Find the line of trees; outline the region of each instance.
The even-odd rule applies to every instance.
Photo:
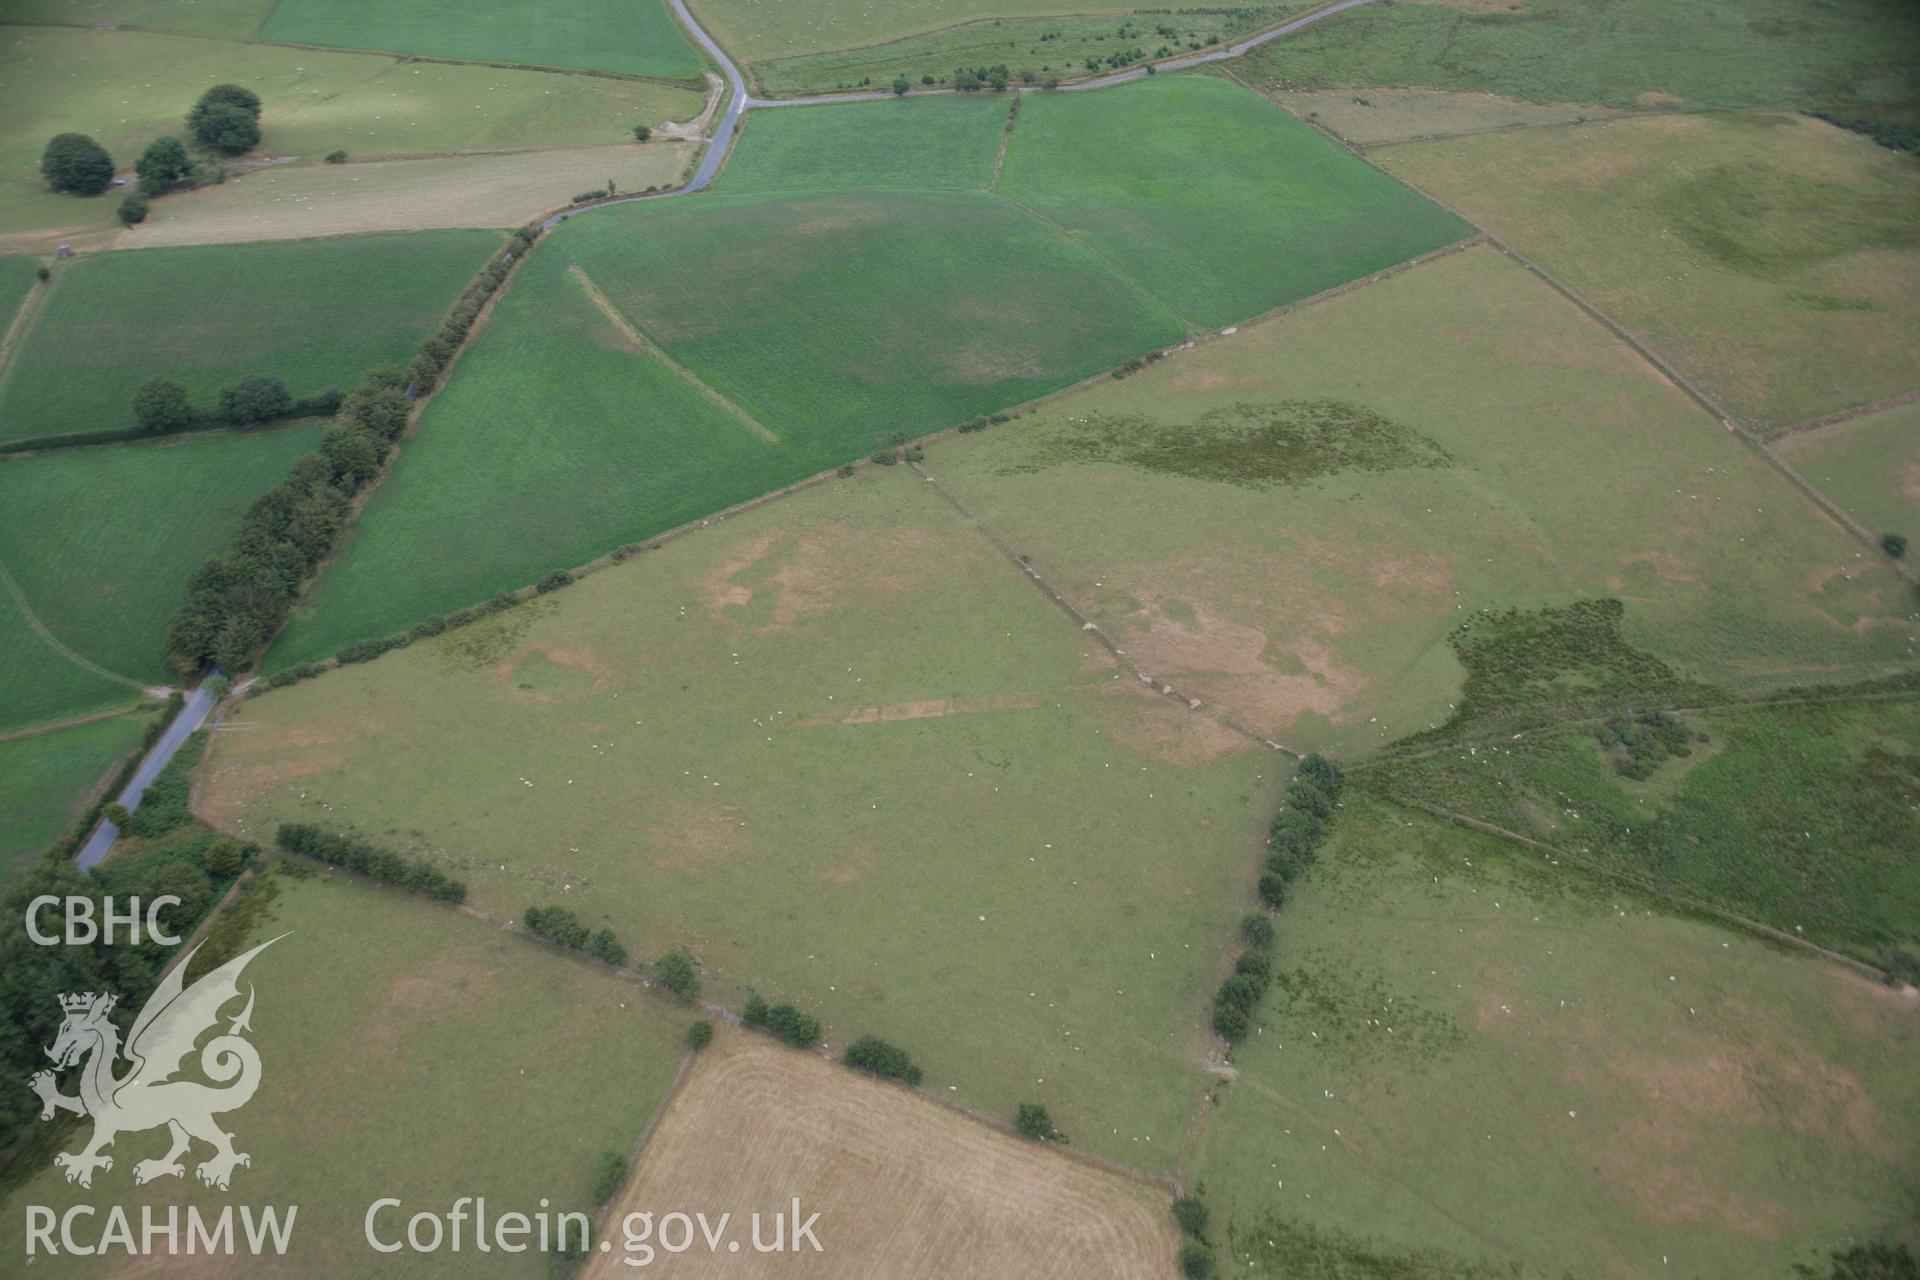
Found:
[[[294,398],[280,378],[262,374],[249,376],[221,390],[214,409],[195,408],[184,385],[172,379],[161,377],[150,378],[139,387],[132,401],[134,419],[143,432],[162,433],[220,425],[247,426],[281,418],[329,416],[338,412],[346,397],[336,388],[308,397]]]
[[[1313,861],[1326,834],[1326,824],[1335,807],[1343,779],[1338,766],[1315,753],[1302,758],[1282,807],[1270,826],[1266,865],[1258,883],[1259,898],[1273,912],[1285,905],[1289,887]],[[1266,911],[1246,916],[1239,929],[1245,948],[1236,958],[1233,970],[1216,992],[1212,1017],[1213,1031],[1232,1045],[1241,1041],[1251,1028],[1253,1012],[1267,992],[1273,975],[1269,950],[1276,934],[1272,918]]]
[[[342,400],[318,451],[297,458],[286,478],[251,506],[231,547],[209,559],[190,579],[187,598],[168,625],[166,652],[175,669],[188,677],[216,662],[231,674],[250,668],[256,654],[281,625],[305,581],[332,548],[356,493],[377,476],[395,441],[407,427],[413,398],[435,385],[484,306],[504,280],[517,253],[524,251],[538,235],[536,227],[516,231],[510,247],[478,275],[406,371],[387,365],[373,371]]]
[[[596,931],[580,920],[574,912],[565,907],[532,905],[522,915],[521,924],[529,931],[561,946],[576,950],[616,967],[625,967],[628,961],[628,953],[611,929],[605,928]]]
[[[842,1061],[847,1065],[884,1077],[900,1080],[910,1085],[919,1085],[923,1077],[922,1071],[903,1049],[880,1038],[868,1035],[855,1040],[843,1053]]]
[[[786,1003],[770,1006],[757,994],[751,994],[748,999],[742,1013],[743,1026],[768,1030],[785,1042],[798,1047],[809,1047],[819,1042],[821,1027],[818,1018],[801,1012],[792,1004]]]
[[[423,860],[410,860],[391,850],[311,824],[282,824],[275,835],[278,847],[443,901],[457,904],[465,901],[468,886]]]

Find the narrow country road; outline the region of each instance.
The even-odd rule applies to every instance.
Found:
[[[116,799],[130,810],[137,808],[146,789],[173,758],[180,747],[204,723],[214,703],[204,682],[190,694],[179,713],[144,758],[125,788]],[[83,871],[97,867],[105,858],[120,834],[113,822],[102,820],[76,856],[76,866]]]
[[[919,90],[903,96],[884,90],[773,99],[749,96],[742,73],[721,46],[693,15],[685,0],[670,0],[673,10],[699,45],[715,59],[725,76],[728,101],[713,132],[711,142],[690,182],[672,190],[618,197],[554,214],[541,223],[543,231],[591,209],[695,193],[707,188],[723,164],[743,114],[750,109],[806,106],[889,100],[899,96],[916,97],[952,95],[959,91],[948,89]],[[1058,87],[1060,92],[1083,92],[1135,81],[1160,71],[1174,71],[1242,55],[1250,50],[1333,15],[1368,3],[1372,0],[1339,0],[1229,46],[1153,64],[1151,73],[1144,65]],[[1038,86],[1013,86],[1014,93],[1049,92]]]

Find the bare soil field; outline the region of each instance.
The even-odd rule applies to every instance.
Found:
[[[131,248],[305,238],[387,230],[514,227],[567,204],[577,192],[603,188],[611,179],[622,193],[678,185],[696,149],[695,144],[666,142],[637,147],[630,144],[485,155],[386,160],[342,165],[304,165],[262,169],[230,182],[154,202],[148,220],[124,233],[114,247]]]
[[[582,1274],[589,1280],[628,1276],[622,1221],[628,1213],[651,1212],[658,1219],[674,1211],[734,1214],[729,1233],[740,1249],[709,1251],[696,1235],[695,1247],[680,1255],[659,1254],[646,1271],[676,1277],[762,1276],[1046,1278],[1050,1280],[1155,1280],[1173,1275],[1177,1237],[1165,1191],[1076,1160],[1055,1149],[1007,1134],[891,1085],[746,1031],[724,1031],[701,1057],[662,1114],[628,1184],[601,1228],[613,1251],[597,1255]],[[803,1220],[817,1210],[820,1252],[756,1254],[751,1246],[751,1215],[758,1211],[770,1239],[772,1217],[798,1196]]]

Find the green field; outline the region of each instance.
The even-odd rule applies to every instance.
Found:
[[[887,86],[904,73],[916,87],[926,75],[946,85],[957,68],[982,69],[1006,66],[1014,82],[1043,84],[1050,79],[1069,80],[1141,61],[1187,53],[1196,48],[1232,40],[1277,23],[1308,6],[1295,2],[1224,9],[1126,13],[1095,16],[1068,14],[1046,17],[1009,17],[941,27],[881,43],[757,61],[749,68],[763,91],[777,94],[829,90],[869,84]]]
[[[541,244],[404,450],[393,477],[368,507],[351,544],[274,650],[272,665],[325,656],[347,643],[377,637],[714,511],[872,452],[899,432],[919,436],[1072,383],[1180,336],[1175,320],[1116,281],[1089,252],[986,193],[867,193],[722,197],[617,207],[566,223]],[[726,412],[644,350],[594,306],[588,284],[621,313],[621,323],[651,341],[736,408]]]
[[[1819,121],[1780,113],[1645,118],[1380,148],[1370,153],[1395,173],[1459,207],[1640,336],[1745,422],[1766,431],[1915,388],[1912,352],[1920,341],[1920,172],[1910,159]]]
[[[763,110],[750,116],[716,189],[725,193],[810,190],[828,188],[985,189],[989,184],[1008,118],[1009,101],[1000,97],[934,97],[901,101]]]
[[[264,101],[262,156],[316,160],[340,148],[357,157],[622,142],[633,124],[692,119],[701,110],[702,95],[688,90],[629,80],[402,61],[390,56],[337,53],[143,33],[9,27],[0,50],[0,114],[9,124],[0,139],[0,248],[50,252],[56,243],[103,244],[121,229],[114,215],[119,196],[85,198],[48,192],[37,168],[47,138],[63,130],[88,133],[109,150],[124,175],[155,136],[182,134],[185,114],[199,94],[215,83],[236,82],[258,93]]]
[[[1292,746],[1362,753],[1448,719],[1463,676],[1447,638],[1482,609],[1535,608],[1602,596],[1625,601],[1624,637],[1693,677],[1737,690],[1877,676],[1914,658],[1911,589],[1828,521],[1771,468],[1550,288],[1492,250],[1478,247],[1169,357],[1143,372],[1063,398],[1007,427],[934,445],[926,465],[1153,674]]]
[[[36,258],[23,255],[0,256],[0,335],[4,335],[16,316],[21,306],[35,287],[36,274],[43,264]]]
[[[186,582],[207,556],[225,548],[247,507],[282,478],[295,457],[315,446],[322,428],[309,425],[253,433],[202,436],[165,444],[76,449],[0,461],[0,557],[40,620],[64,645],[109,671],[142,683],[161,683],[172,677],[162,661],[166,622],[185,599]],[[82,713],[127,701],[137,694],[74,665],[11,616],[0,645],[1,728]]]
[[[195,247],[87,255],[61,267],[48,298],[36,312],[0,388],[0,442],[137,428],[130,409],[135,392],[150,377],[169,377],[185,386],[196,406],[214,410],[221,389],[255,373],[280,377],[295,398],[351,388],[375,364],[408,361],[467,283],[503,243],[498,233],[481,230],[445,230],[269,244]]]
[[[1898,533],[1920,547],[1920,405],[1909,404],[1793,436],[1775,443],[1773,447],[1828,496],[1877,534]]]
[[[1209,327],[1230,324],[1435,249],[1471,233],[1459,220],[1355,160],[1320,134],[1241,86],[1210,76],[1169,76],[1092,94],[1036,94],[1025,100],[996,189],[1004,196],[1039,212],[1194,323]]]
[[[8,891],[24,863],[42,853],[68,832],[116,766],[140,745],[147,718],[130,713],[50,732],[0,741],[0,895]]]
[[[1104,9],[1117,16],[1126,13],[1131,6],[1076,3],[1072,0],[898,0],[881,6],[858,0],[820,0],[806,5],[762,3],[758,0],[701,0],[696,9],[701,21],[736,60],[753,62],[827,50],[852,49],[959,24],[988,19],[1020,19],[1029,17],[1082,15]]]
[[[1648,777],[1624,776],[1591,725],[1526,736],[1522,741],[1455,749],[1407,763],[1386,765],[1375,777],[1389,791],[1506,826],[1598,863],[1872,962],[1882,949],[1904,945],[1920,956],[1920,818],[1920,705],[1905,701],[1719,710],[1680,718],[1689,754],[1647,760]]]
[[[1913,60],[1899,51],[1920,42],[1920,12],[1898,0],[1836,0],[1813,11],[1798,0],[1731,0],[1715,5],[1675,5],[1662,0],[1511,0],[1498,5],[1419,3],[1365,6],[1318,23],[1253,52],[1242,65],[1249,78],[1276,88],[1313,90],[1354,86],[1406,86],[1491,92],[1534,100],[1646,106],[1681,101],[1718,106],[1771,106],[1834,110],[1910,103],[1920,91]]]
[[[221,37],[237,40],[250,39],[274,6],[273,0],[10,0],[4,16],[9,24],[55,23],[90,27],[115,26]]]
[[[1211,1205],[1221,1273],[1312,1280],[1379,1274],[1418,1280],[1487,1280],[1514,1275],[1784,1276],[1799,1262],[1826,1276],[1828,1250],[1890,1235],[1920,1246],[1912,1213],[1920,1082],[1909,1066],[1920,1041],[1909,998],[1806,956],[1664,913],[1652,900],[1613,891],[1515,847],[1391,806],[1350,787],[1336,838],[1277,921],[1276,980],[1210,1114],[1195,1177]]]
[[[1199,1083],[1203,1005],[1219,950],[1238,917],[1272,794],[1274,759],[1122,674],[908,467],[874,467],[729,519],[484,622],[246,701],[228,720],[203,772],[202,810],[220,826],[266,835],[283,819],[347,825],[430,856],[472,883],[472,906],[513,918],[531,903],[561,901],[645,956],[681,947],[700,958],[708,993],[737,1009],[749,986],[819,1012],[833,1049],[866,1032],[906,1046],[938,1094],[1009,1115],[1018,1101],[1043,1101],[1077,1145],[1151,1169],[1169,1167]]]
[[[443,0],[280,0],[261,29],[263,39],[345,48],[370,48],[404,54],[619,72],[635,75],[681,78],[697,77],[705,64],[663,0],[575,0],[570,4],[502,3],[475,5]]]
[[[470,1221],[462,1252],[375,1254],[365,1242],[361,1222],[373,1200],[391,1195],[407,1205],[397,1222],[423,1208],[444,1214],[459,1196],[485,1196],[491,1213],[551,1211],[592,1209],[589,1189],[602,1152],[627,1153],[659,1106],[682,1058],[681,1042],[692,1013],[609,973],[421,900],[331,874],[304,877],[273,875],[274,898],[251,932],[254,943],[285,934],[245,969],[258,999],[251,1037],[262,1061],[261,1088],[245,1108],[224,1118],[252,1165],[235,1172],[232,1193],[206,1189],[191,1174],[134,1187],[130,1166],[165,1151],[165,1132],[122,1135],[112,1170],[97,1175],[91,1193],[65,1182],[50,1163],[54,1146],[44,1140],[23,1150],[15,1164],[0,1250],[22,1257],[21,1204],[65,1206],[111,1196],[139,1220],[139,1205],[194,1204],[213,1214],[228,1202],[300,1207],[288,1254],[248,1260],[249,1273],[274,1276],[473,1275],[476,1267]],[[555,1274],[543,1256],[495,1252],[485,1259],[484,1274],[539,1279]],[[60,1257],[37,1260],[35,1273],[98,1275],[101,1260]],[[79,1145],[85,1128],[68,1125],[64,1150]]]

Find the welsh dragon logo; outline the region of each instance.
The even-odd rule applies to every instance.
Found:
[[[112,1170],[113,1158],[104,1152],[119,1135],[167,1126],[172,1144],[164,1157],[139,1161],[134,1167],[135,1183],[184,1174],[183,1158],[197,1139],[214,1147],[214,1154],[197,1165],[197,1177],[211,1187],[227,1190],[235,1168],[252,1163],[213,1118],[246,1105],[258,1087],[261,1071],[259,1053],[242,1034],[249,1031],[255,992],[248,983],[244,1008],[198,1050],[199,1071],[215,1085],[175,1078],[205,1032],[218,1029],[221,1009],[240,995],[239,974],[274,938],[238,956],[183,989],[183,978],[194,952],[173,967],[137,1015],[122,1048],[118,1029],[108,1019],[118,997],[90,992],[60,996],[64,1019],[54,1046],[46,1050],[56,1068],[35,1073],[28,1083],[42,1101],[42,1121],[63,1110],[92,1117],[94,1134],[82,1150],[55,1155],[55,1166],[65,1169],[67,1180],[90,1188],[95,1170]],[[77,1097],[59,1093],[55,1074],[82,1061]],[[121,1057],[133,1065],[123,1076],[114,1072]]]

